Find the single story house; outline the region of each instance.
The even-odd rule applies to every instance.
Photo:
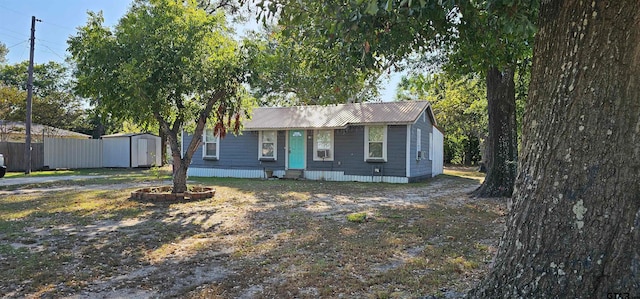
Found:
[[[93,136],[54,127],[33,123],[31,124],[31,138],[32,143],[43,143],[45,138],[66,138],[85,139],[89,139]],[[0,120],[0,142],[25,142],[26,138],[26,127],[25,122]]]
[[[241,135],[230,134],[222,139],[214,135],[212,129],[207,128],[201,137],[201,145],[195,153],[188,171],[189,176],[218,177],[262,178],[273,176],[278,177],[297,177],[315,180],[405,183],[419,181],[443,173],[443,133],[438,129],[429,101],[404,101],[400,102],[358,103],[323,106],[265,107],[253,109],[251,120],[246,120]],[[188,144],[195,137],[183,131],[182,144]]]

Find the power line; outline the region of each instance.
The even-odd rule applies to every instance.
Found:
[[[41,42],[48,43],[57,47],[60,46],[66,47],[66,45],[63,46],[63,45],[59,43],[53,42],[50,41],[37,38],[36,39],[36,40]]]
[[[62,29],[74,31],[75,29],[70,28],[65,26],[50,22],[42,20],[39,21],[53,26],[58,27]],[[3,5],[0,5],[0,7],[12,12],[24,15],[29,15],[30,13],[19,11],[16,10]]]
[[[1,5],[0,4],[0,8],[3,8],[10,11],[20,14],[24,14],[28,15],[28,13],[15,10],[11,8]]]
[[[22,40],[22,39],[27,36],[24,33],[20,32],[4,27],[0,27],[0,34],[4,35],[5,36],[13,38],[18,40]]]
[[[26,37],[22,36],[18,36],[20,37],[11,34],[3,33],[5,32],[0,32],[0,35],[13,40],[22,40]]]
[[[14,30],[4,27],[0,27],[0,31],[1,30],[8,32],[15,33],[13,34],[23,35],[23,32],[21,32]]]
[[[58,27],[62,29],[73,31],[75,31],[75,29],[71,28],[61,25],[53,23],[46,21],[41,21],[42,23],[55,26],[56,27]]]
[[[55,55],[64,60],[66,59],[57,53],[52,49],[46,45],[42,44],[41,45],[49,50],[49,52]]]
[[[28,39],[26,40],[25,40],[21,42],[8,47],[6,48],[9,49],[10,49],[17,46],[25,43],[29,41]]]

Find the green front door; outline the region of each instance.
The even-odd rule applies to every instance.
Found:
[[[304,169],[305,165],[305,154],[304,149],[305,145],[304,130],[290,130],[289,133],[289,158],[288,156],[289,169]]]

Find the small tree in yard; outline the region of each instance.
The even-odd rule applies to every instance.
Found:
[[[185,152],[181,155],[178,137],[181,130],[185,125],[195,124],[193,131],[194,136],[201,136],[207,122],[213,123],[215,133],[223,137],[228,129],[238,132],[240,124],[240,114],[243,109],[242,93],[245,64],[238,45],[232,38],[223,13],[209,14],[197,7],[196,1],[167,0],[137,0],[113,30],[103,26],[102,13],[89,13],[88,23],[79,29],[77,34],[68,40],[69,49],[76,64],[77,91],[82,95],[93,99],[93,104],[104,114],[142,124],[159,123],[161,129],[166,135],[172,151],[174,172],[173,193],[186,192],[186,174],[193,155],[200,143],[200,138],[194,138],[189,144],[184,144]]]

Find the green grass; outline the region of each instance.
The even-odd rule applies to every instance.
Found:
[[[346,218],[349,222],[359,223],[363,223],[366,221],[367,217],[367,213],[365,212],[360,212],[358,213],[352,213],[347,215]]]
[[[446,167],[444,170],[444,174],[447,175],[461,177],[465,178],[482,179],[487,175],[484,173],[479,172],[477,167]]]

